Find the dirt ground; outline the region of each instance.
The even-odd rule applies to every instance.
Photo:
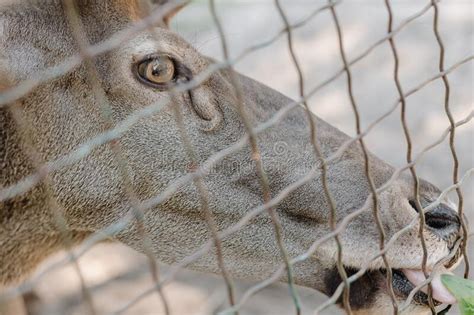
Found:
[[[80,262],[86,282],[92,293],[95,306],[100,314],[107,314],[119,308],[152,284],[145,260],[142,256],[118,244],[101,244],[86,254]],[[390,107],[398,97],[393,78],[393,59],[388,43],[384,43],[366,58],[352,67],[355,97],[360,108],[362,122],[365,127]],[[236,56],[247,47],[269,38],[283,27],[272,0],[236,1],[217,1],[232,56]],[[303,66],[306,85],[308,90],[328,78],[341,67],[335,30],[329,12],[325,12],[294,32],[296,52]],[[395,37],[400,57],[400,75],[405,91],[437,73],[439,51],[432,29],[433,12],[431,10],[413,22]],[[213,314],[227,304],[222,278],[183,271],[165,290],[173,315]],[[387,13],[382,0],[357,0],[344,2],[338,6],[348,58],[352,59],[387,32]],[[291,97],[298,97],[297,76],[290,59],[284,37],[272,45],[248,56],[236,66],[237,70]],[[407,99],[408,123],[414,143],[415,153],[435,140],[449,126],[443,107],[443,86],[439,79]],[[81,303],[77,276],[71,266],[57,270],[45,277],[34,290],[36,296],[30,296],[31,315],[48,314],[82,314],[86,312]],[[474,53],[474,3],[470,0],[443,1],[440,5],[440,29],[446,48],[446,66],[450,65]],[[171,26],[203,53],[221,60],[220,42],[205,1],[197,1],[181,12]],[[316,114],[350,135],[355,135],[354,118],[346,91],[345,80],[343,76],[310,98],[310,105]],[[367,144],[371,151],[397,167],[405,164],[405,145],[398,110],[372,131],[367,138]],[[462,66],[449,75],[452,90],[450,102],[456,120],[462,120],[473,108],[474,66],[472,62]],[[241,314],[293,314],[293,306],[286,285],[274,285],[259,293],[247,303]],[[429,152],[417,167],[419,175],[444,189],[452,183],[452,159],[447,142]],[[473,167],[473,123],[458,128],[456,142],[461,165],[460,174]],[[322,1],[294,1],[283,1],[291,21],[295,22],[307,16],[314,9],[326,3]],[[395,25],[423,8],[430,1],[394,0]],[[162,314],[162,307],[156,294],[152,294],[128,310],[127,314]],[[322,295],[310,289],[300,289],[305,314],[312,314],[312,310],[325,299]],[[472,179],[463,186],[466,216],[474,223],[474,187]],[[238,286],[238,297],[250,286],[251,282],[240,282]],[[44,269],[62,256],[57,255],[40,267]],[[339,314],[338,310],[332,307],[326,314]],[[474,250],[470,245],[470,258],[474,263]],[[164,266],[161,272],[166,273],[168,269]],[[456,309],[448,314],[459,314]]]

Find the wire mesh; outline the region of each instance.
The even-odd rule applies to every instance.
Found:
[[[169,304],[162,291],[164,286],[174,280],[179,271],[215,249],[218,264],[226,285],[229,307],[219,314],[237,314],[249,298],[286,275],[296,314],[301,314],[301,305],[294,283],[293,266],[311,257],[325,243],[334,238],[337,245],[337,268],[342,281],[332,296],[315,310],[315,315],[341,299],[346,313],[352,314],[350,302],[350,286],[367,271],[375,260],[381,259],[387,271],[387,281],[394,314],[398,314],[408,307],[415,294],[427,285],[430,308],[436,313],[430,289],[433,278],[427,271],[428,252],[425,241],[425,213],[439,205],[450,191],[456,191],[462,234],[451,253],[435,263],[435,269],[450,260],[460,247],[465,263],[465,278],[469,273],[469,260],[467,254],[467,242],[470,236],[464,215],[462,184],[474,173],[472,168],[459,178],[459,164],[455,144],[456,128],[470,122],[474,114],[472,111],[462,120],[456,122],[450,110],[450,89],[448,74],[474,59],[473,54],[448,67],[445,66],[445,48],[438,27],[440,9],[436,0],[432,0],[417,13],[394,26],[394,14],[389,0],[384,0],[388,14],[387,34],[351,60],[347,57],[342,28],[337,12],[337,6],[342,5],[343,1],[333,1],[315,10],[297,23],[291,24],[280,1],[275,0],[275,5],[285,27],[273,37],[247,49],[231,60],[229,54],[226,36],[219,19],[214,0],[209,0],[210,11],[221,42],[224,60],[216,62],[190,80],[181,82],[170,91],[171,101],[160,101],[139,109],[117,123],[113,123],[106,93],[102,87],[94,61],[96,57],[111,51],[141,32],[153,32],[153,27],[161,22],[165,16],[184,5],[189,1],[168,1],[146,14],[142,12],[138,21],[101,42],[92,45],[87,39],[73,0],[63,0],[64,12],[79,50],[77,54],[0,93],[0,108],[11,110],[19,129],[28,130],[18,102],[41,85],[66,75],[85,64],[102,117],[107,123],[107,130],[90,139],[59,158],[49,161],[41,161],[28,139],[22,139],[36,170],[18,182],[0,189],[0,203],[26,193],[38,185],[50,186],[50,176],[55,172],[77,163],[99,147],[108,145],[114,154],[131,209],[126,215],[85,239],[77,249],[72,249],[67,221],[54,198],[49,198],[51,211],[69,254],[66,258],[19,285],[1,293],[0,301],[11,299],[31,290],[46,274],[70,263],[74,265],[81,280],[82,293],[90,314],[96,314],[91,293],[84,281],[77,261],[94,245],[119,233],[132,224],[136,224],[154,282],[152,286],[118,308],[112,314],[124,314],[133,306],[147,296],[156,291],[164,307],[165,314],[170,314]],[[120,137],[141,121],[170,107],[173,111],[180,133],[181,141],[192,166],[188,173],[176,179],[157,195],[146,200],[140,200],[135,192],[124,155],[120,146]],[[240,116],[245,126],[245,135],[229,147],[213,154],[204,162],[199,165],[193,143],[187,133],[181,112],[176,103],[176,99],[198,87],[215,73],[226,69],[230,70],[230,78]],[[252,53],[272,44],[282,36],[286,36],[288,50],[298,78],[299,98],[278,110],[268,120],[254,127],[246,112],[241,89],[233,68],[238,62]],[[194,252],[172,266],[168,273],[161,275],[149,238],[143,224],[144,217],[149,210],[167,201],[182,187],[191,182],[196,186],[200,200],[200,207],[212,237]],[[259,150],[258,136],[279,123],[294,109],[304,105],[310,127],[310,137],[314,155],[319,163],[298,180],[276,193],[272,192],[264,166],[265,161]],[[247,147],[249,147],[263,196],[263,204],[251,209],[233,225],[219,231],[209,205],[208,189],[204,180],[214,166],[227,157]],[[238,232],[254,218],[265,211],[269,214],[282,261],[281,266],[268,278],[252,286],[237,299],[234,286],[222,254],[225,250],[222,241]],[[275,207],[295,190],[321,176],[324,192],[329,203],[331,233],[313,242],[306,252],[294,257],[289,256],[282,235],[282,224]],[[351,66],[362,60],[376,48],[386,42],[390,45],[394,60],[393,79],[399,95],[390,108],[363,130],[360,120],[360,115],[352,84]],[[315,87],[308,90],[292,39],[292,32],[318,16],[322,12],[329,12],[334,23],[343,68]],[[399,57],[394,36],[409,24],[432,9],[433,12],[433,33],[439,46],[439,72],[407,91],[402,86],[399,74]],[[307,102],[313,95],[343,75],[347,76],[347,91],[353,111],[356,128],[356,136],[345,142],[331,155],[325,158],[321,152],[317,124]],[[413,145],[406,120],[406,99],[437,79],[442,79],[445,91],[444,106],[450,126],[438,139],[413,156]],[[327,181],[327,172],[330,162],[338,160],[354,142],[360,146],[364,159],[364,169],[370,190],[369,196],[362,207],[338,221],[336,205]],[[401,121],[407,145],[406,164],[395,171],[389,180],[377,188],[371,176],[369,155],[364,139],[374,127],[400,107],[400,123]],[[419,236],[423,252],[422,269],[427,279],[412,290],[404,303],[398,304],[392,285],[392,273],[386,254],[400,236],[412,229],[419,223]],[[342,263],[343,247],[339,238],[351,221],[368,210],[372,211],[379,234],[379,251],[355,274],[348,276]],[[407,168],[414,179],[414,193],[419,216],[387,239],[379,213],[378,195],[392,186]],[[442,191],[437,200],[423,207],[419,199],[419,182],[415,167],[424,154],[442,143],[448,136],[453,162],[453,184]]]

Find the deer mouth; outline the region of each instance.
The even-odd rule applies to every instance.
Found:
[[[390,294],[387,282],[387,274],[386,269],[378,269],[376,270],[368,270],[360,277],[350,285],[350,294],[349,296],[351,307],[356,310],[369,308],[376,303],[377,295],[381,292],[385,294]],[[406,300],[412,291],[419,285],[426,280],[425,276],[422,270],[408,269],[391,269],[392,273],[392,285],[394,293],[398,300]],[[440,280],[440,274],[449,273],[444,267],[436,272],[431,283],[431,292],[434,306],[438,306],[444,304],[455,304],[456,300],[442,284]],[[332,295],[342,281],[336,267],[327,276],[325,280],[328,293]],[[427,288],[426,284],[422,289],[417,291],[413,296],[412,303],[422,306],[429,307],[429,301],[427,293]],[[355,274],[360,270],[350,267],[344,267],[348,278]],[[342,305],[342,296],[338,299],[338,303]]]
[[[462,260],[462,253],[460,247],[455,247],[461,243],[457,242],[451,246],[450,258],[442,265],[435,264],[434,270],[428,266],[427,271],[429,278],[430,288],[428,287],[425,275],[421,268],[415,269],[409,269],[405,267],[391,268],[392,277],[391,286],[396,297],[399,303],[407,300],[411,293],[415,288],[419,287],[413,295],[410,303],[416,305],[426,307],[430,307],[430,300],[427,293],[430,289],[432,300],[434,306],[448,305],[442,313],[450,308],[452,304],[456,304],[457,300],[444,286],[441,281],[441,274],[452,274],[451,270],[457,267]],[[387,280],[387,268],[380,268],[378,269],[369,269],[365,273],[350,284],[350,293],[349,298],[351,306],[354,310],[361,309],[369,309],[376,304],[377,297],[381,293],[387,295],[391,295],[391,290],[388,285]],[[336,266],[334,266],[329,273],[326,274],[324,281],[326,288],[326,294],[332,296],[340,284],[343,282]],[[343,264],[348,279],[355,274],[360,272],[360,267],[356,266],[348,266]],[[342,294],[336,302],[342,306]]]
[[[425,273],[420,269],[392,269],[392,286],[395,294],[405,300],[415,288],[422,285],[421,289],[416,292],[413,296],[413,301],[418,304],[423,305],[429,305],[429,299],[427,293],[429,289],[427,285],[423,285],[426,280]],[[430,282],[431,295],[433,299],[433,304],[436,306],[443,304],[449,304],[449,305],[457,303],[455,298],[444,286],[441,281],[441,274],[453,274],[448,270],[450,270],[456,267],[462,259],[461,256],[461,251],[458,249],[450,260],[442,266],[437,267],[435,272],[429,269],[428,268],[427,273],[432,279]],[[386,270],[382,270],[381,272],[386,278]]]
[[[422,270],[406,269],[392,269],[392,286],[395,294],[401,298],[406,299],[412,291],[426,280],[425,275]],[[456,300],[446,288],[442,285],[440,278],[440,274],[450,273],[443,269],[435,274],[431,283],[431,290],[434,305],[437,306],[443,304],[455,304]],[[415,293],[413,297],[414,302],[421,305],[429,305],[429,301],[427,293],[428,287],[425,286]],[[387,273],[382,271],[382,275]]]

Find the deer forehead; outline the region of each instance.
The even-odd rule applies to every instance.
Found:
[[[0,6],[0,41],[6,55],[2,57],[10,61],[11,66],[10,72],[15,74],[15,81],[23,80],[39,69],[49,67],[77,52],[77,45],[73,38],[70,27],[65,16],[64,9],[59,0],[46,1],[39,6],[36,1],[3,1]],[[83,30],[87,35],[91,44],[97,44],[130,25],[139,18],[137,1],[86,1],[78,0],[78,10],[81,15]],[[191,51],[191,46],[164,28],[157,28],[153,34],[144,35],[136,34],[132,39],[121,44],[119,48],[128,48],[132,59],[137,59],[147,53],[160,52],[174,53],[177,57],[184,55],[182,51],[184,49]],[[190,57],[188,52],[185,57]],[[191,56],[190,60],[196,59]],[[120,62],[124,60],[116,60]]]
[[[137,20],[148,14],[153,7],[159,7],[167,4],[169,1],[165,0],[161,1],[149,0],[102,0],[98,1],[84,0],[74,0],[74,4],[82,18],[87,17],[93,17],[97,24],[108,24],[111,26],[118,25],[131,20]],[[15,11],[22,14],[30,14],[33,12],[34,15],[49,14],[49,15],[58,14],[64,15],[65,11],[63,0],[49,0],[45,1],[37,0],[2,0],[0,3],[0,13],[6,11]],[[180,4],[168,4],[168,8],[167,12],[157,24],[164,26],[169,20],[173,16],[185,5],[184,1]]]

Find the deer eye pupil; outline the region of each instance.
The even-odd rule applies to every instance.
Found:
[[[157,56],[145,60],[138,64],[138,75],[142,82],[149,85],[157,87],[161,87],[166,86],[172,83],[176,77],[176,70],[174,61],[170,57],[166,56]]]

